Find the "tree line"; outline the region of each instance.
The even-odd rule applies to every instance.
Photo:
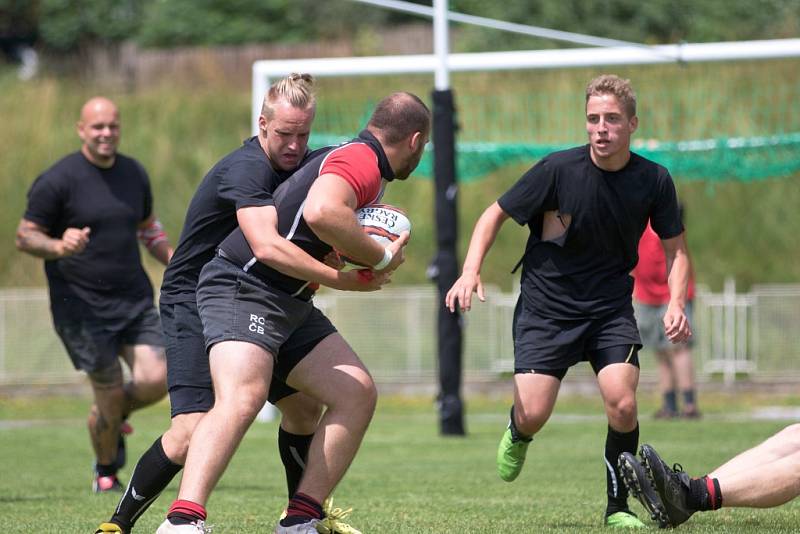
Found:
[[[234,45],[252,43],[286,43],[357,36],[362,33],[378,31],[383,27],[427,21],[417,16],[384,9],[350,0],[0,0],[0,41],[19,40],[51,53],[73,53],[94,46],[133,41],[143,47],[163,48],[200,45]],[[658,43],[697,42],[795,37],[800,31],[800,1],[791,0],[633,0],[506,0],[500,10],[497,3],[483,0],[449,0],[450,11],[572,32],[652,44]],[[562,45],[489,29],[453,24],[454,51],[463,52],[554,47]],[[431,0],[419,0],[412,3],[431,6]]]

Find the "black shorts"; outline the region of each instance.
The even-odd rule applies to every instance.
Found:
[[[553,319],[539,315],[534,308],[526,303],[524,297],[519,297],[514,313],[513,329],[515,369],[519,370],[532,369],[541,371],[566,369],[582,361],[591,361],[592,355],[605,353],[604,349],[620,346],[633,346],[634,353],[641,349],[641,342],[633,311],[632,304],[600,317],[589,317],[574,319]]]
[[[609,365],[619,363],[626,363],[639,368],[638,352],[639,348],[633,344],[625,344],[589,351],[585,358],[590,364],[593,370],[596,375],[604,368]],[[514,374],[541,374],[555,377],[559,380],[563,380],[570,368],[566,367],[561,369],[539,368],[515,368]]]
[[[310,300],[303,300],[271,287],[265,282],[220,257],[215,257],[204,267],[199,280],[197,293],[199,314],[202,319],[206,350],[217,342],[234,340],[254,343],[276,356],[269,398],[272,403],[296,391],[284,383],[291,370],[323,339],[336,332],[336,328]]]
[[[66,349],[75,368],[91,374],[116,365],[123,346],[141,345],[164,346],[164,340],[158,314],[152,305],[133,318],[122,320],[106,320],[93,317],[89,318],[74,317],[54,319],[54,326],[57,333]]]
[[[208,358],[202,331],[202,326],[195,302],[160,303],[161,318],[166,340],[167,380],[171,406],[171,416],[187,413],[208,412],[214,403],[214,398]]]
[[[167,378],[171,407],[171,416],[189,413],[208,412],[214,404],[214,395],[201,319],[194,301],[160,304],[161,317],[166,339],[167,371]],[[273,404],[298,391],[285,384],[285,377],[297,363],[328,334],[319,337],[311,336],[310,340],[291,335],[280,351],[281,370],[275,369],[269,391],[269,401]],[[283,379],[277,376],[278,371],[282,373]]]

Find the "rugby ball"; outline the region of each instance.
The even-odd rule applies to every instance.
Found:
[[[405,231],[411,232],[411,223],[407,216],[403,210],[394,206],[386,204],[372,204],[357,210],[356,213],[359,223],[367,234],[382,245],[385,246],[399,238],[400,234]]]

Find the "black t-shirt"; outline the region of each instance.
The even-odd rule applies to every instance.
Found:
[[[363,199],[364,205],[377,202],[382,194],[384,182],[394,180],[394,174],[380,143],[370,132],[364,130],[356,138],[312,159],[275,190],[274,198],[278,216],[278,232],[317,260],[322,260],[333,248],[317,237],[301,215],[308,192],[316,179],[327,171],[326,164],[337,158],[337,167],[342,173],[358,176],[348,183],[356,186],[363,185],[378,193],[375,197]],[[241,229],[237,227],[219,246],[222,256],[279,289],[293,295],[305,289],[307,282],[283,274],[257,261]],[[353,145],[367,145],[369,158],[363,158],[364,151],[352,151]],[[347,172],[347,167],[359,169],[352,174]]]
[[[36,179],[28,192],[28,203],[24,218],[48,229],[49,236],[59,239],[67,228],[89,227],[91,231],[86,249],[80,253],[66,258],[45,261],[45,271],[48,279],[53,313],[57,320],[90,314],[102,319],[133,318],[154,304],[152,286],[142,266],[137,236],[138,225],[152,214],[152,196],[148,176],[142,166],[134,159],[118,154],[112,167],[104,170],[92,164],[79,151],[63,158]]]
[[[235,212],[242,207],[273,205],[272,193],[278,185],[291,175],[291,171],[276,171],[271,165],[256,136],[244,141],[243,145],[219,161],[204,177],[189,205],[181,235],[173,256],[165,272],[161,289],[161,301],[167,303],[194,301],[197,283],[201,269],[214,255],[216,247],[238,224]],[[307,153],[301,165],[315,154],[329,150],[325,148]]]
[[[600,316],[630,304],[633,282],[629,274],[638,261],[637,245],[649,219],[654,229],[662,239],[676,237],[683,231],[674,184],[666,168],[633,153],[627,165],[619,171],[610,172],[599,169],[591,160],[588,144],[552,154],[544,158],[522,176],[516,184],[498,199],[499,206],[520,225],[527,224],[531,230],[523,260],[521,287],[523,297],[540,315],[560,319],[573,319]],[[563,236],[551,241],[541,241],[543,213],[552,209],[571,216],[571,222]]]

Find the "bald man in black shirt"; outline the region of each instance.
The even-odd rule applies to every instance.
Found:
[[[509,425],[498,448],[497,465],[500,478],[511,483],[521,471],[529,443],[552,413],[562,379],[570,367],[587,359],[595,371],[609,422],[605,449],[608,501],[604,521],[609,528],[641,528],[645,526],[627,507],[627,493],[618,474],[617,459],[622,452],[635,452],[639,432],[635,394],[639,376],[637,351],[642,347],[632,309],[632,279],[629,274],[637,262],[637,243],[649,220],[663,241],[669,269],[670,301],[664,320],[666,335],[671,342],[685,341],[691,334],[685,311],[689,266],[673,181],[665,168],[630,152],[630,138],[638,124],[635,95],[628,81],[609,74],[593,79],[586,89],[586,126],[590,144],[554,153],[542,159],[482,214],[474,229],[462,274],[445,297],[448,308],[470,310],[473,291],[484,301],[484,290],[480,277],[481,265],[503,223],[510,217],[531,229],[522,260],[521,293],[514,312],[515,392]]]
[[[89,415],[88,426],[96,457],[93,491],[102,492],[123,489],[116,474],[124,460],[120,430],[125,417],[131,412],[161,399],[166,392],[166,369],[161,326],[154,306],[152,286],[142,266],[137,239],[165,266],[173,251],[152,209],[153,200],[147,173],[137,161],[117,152],[120,135],[119,113],[115,104],[106,98],[94,97],[83,106],[77,128],[82,144],[80,151],[66,156],[37,178],[29,191],[27,208],[17,230],[17,249],[44,259],[55,328],[76,368],[87,372],[94,392],[94,403]],[[131,381],[124,384],[120,357],[131,369]]]

